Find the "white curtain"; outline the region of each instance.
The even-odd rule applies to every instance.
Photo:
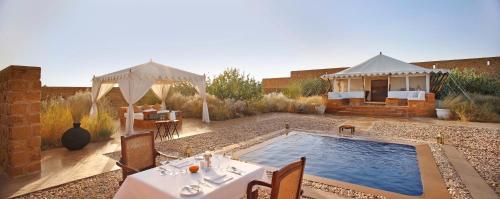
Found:
[[[124,98],[128,104],[127,116],[126,121],[126,132],[129,134],[133,133],[134,114],[134,110],[133,105],[135,103],[143,97],[153,84],[155,80],[141,78],[136,75],[131,71],[128,76],[129,77],[119,80],[118,82],[121,92]]]
[[[90,114],[91,116],[96,115],[98,111],[97,106],[97,101],[103,97],[113,88],[115,84],[113,83],[101,83],[95,80],[93,80],[92,89],[91,96],[92,94],[92,106],[90,112]]]
[[[209,123],[210,121],[208,109],[208,106],[206,100],[206,87],[205,76],[204,74],[203,79],[198,82],[197,83],[195,87],[200,95],[203,101],[202,106],[202,122]]]
[[[171,86],[171,84],[154,84],[151,88],[152,90],[155,94],[161,101],[161,109],[164,110],[166,109],[166,99]]]

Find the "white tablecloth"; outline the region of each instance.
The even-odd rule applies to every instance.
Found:
[[[231,160],[229,164],[245,172],[241,175],[223,171],[225,174],[233,177],[233,179],[229,181],[219,185],[207,182],[211,187],[200,185],[203,190],[200,194],[193,196],[181,196],[180,191],[184,186],[192,184],[198,184],[198,180],[202,178],[202,174],[198,173],[194,174],[189,173],[189,170],[186,174],[170,175],[161,175],[157,168],[150,169],[145,171],[128,176],[117,192],[114,197],[116,199],[130,199],[159,198],[166,199],[181,198],[196,199],[200,198],[209,199],[225,199],[240,198],[244,196],[248,183],[253,180],[267,181],[267,177],[264,168],[256,165],[233,160]],[[171,166],[166,167],[173,168]]]

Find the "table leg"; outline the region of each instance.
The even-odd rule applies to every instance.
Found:
[[[178,132],[177,127],[178,122],[174,122],[174,124],[173,122],[174,128],[172,132],[172,138],[173,136],[174,131],[177,135],[179,139],[179,137],[180,137]]]

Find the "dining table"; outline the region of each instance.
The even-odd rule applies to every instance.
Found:
[[[115,199],[142,199],[144,198],[173,199],[239,199],[245,196],[248,183],[254,180],[269,181],[264,167],[253,164],[231,159],[225,156],[211,157],[211,166],[208,168],[202,156],[196,156],[168,162],[163,162],[160,166],[130,175],[126,178],[114,196]],[[191,173],[188,168],[193,165],[202,166],[196,173]]]

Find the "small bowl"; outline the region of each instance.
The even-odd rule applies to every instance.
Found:
[[[199,166],[195,165],[193,165],[189,167],[189,171],[192,173],[197,173],[199,169]]]

